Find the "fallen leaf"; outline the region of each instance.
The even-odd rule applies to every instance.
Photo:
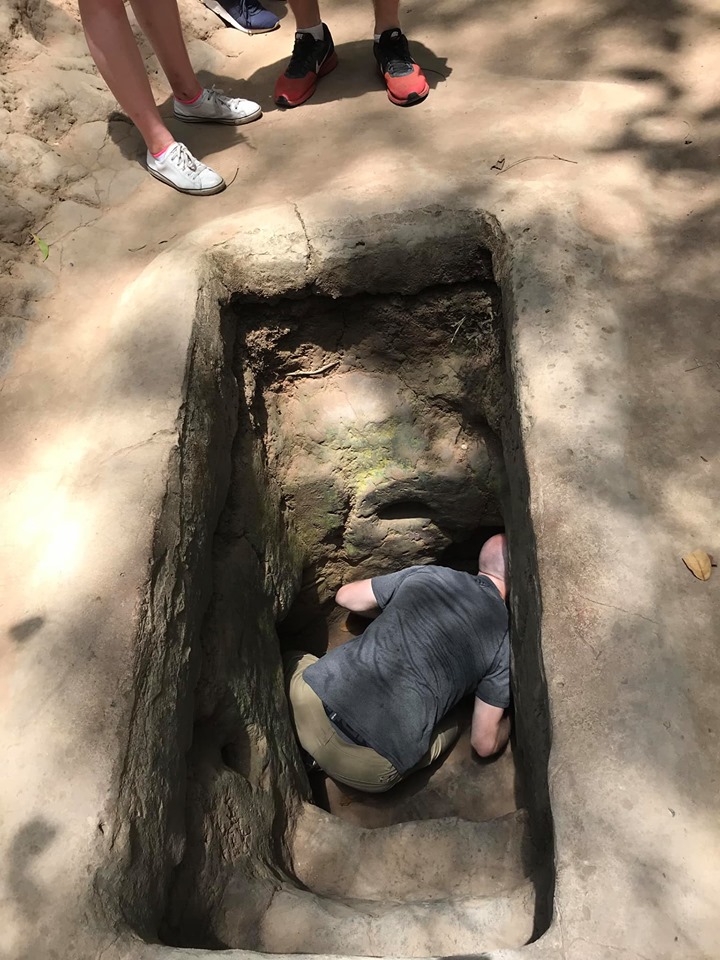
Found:
[[[41,238],[37,234],[32,234],[33,239],[37,245],[42,255],[43,261],[47,260],[49,255],[49,245]]]
[[[702,550],[696,550],[691,553],[682,557],[683,563],[698,580],[706,581],[710,578],[713,562],[712,557]]]

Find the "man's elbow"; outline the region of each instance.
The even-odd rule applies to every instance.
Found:
[[[352,592],[350,584],[344,584],[337,592],[335,596],[335,600],[337,604],[349,610],[353,609],[351,605],[352,601]]]
[[[475,737],[471,739],[471,745],[476,754],[484,758],[490,757],[496,754],[500,748],[496,738]]]
[[[481,757],[491,757],[497,754],[503,750],[508,742],[510,730],[510,722],[509,717],[504,716],[496,730],[486,732],[471,734],[471,744],[476,753]]]

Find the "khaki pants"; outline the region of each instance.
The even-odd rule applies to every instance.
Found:
[[[331,778],[358,790],[374,793],[386,792],[404,778],[390,762],[371,748],[349,743],[339,736],[328,718],[321,700],[303,678],[304,670],[319,658],[307,653],[292,651],[284,656],[285,681],[291,712],[300,744]],[[455,742],[459,734],[458,716],[453,711],[437,725],[428,753],[405,776],[432,763]]]

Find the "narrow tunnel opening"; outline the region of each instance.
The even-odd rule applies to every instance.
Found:
[[[418,564],[439,564],[474,573],[483,540],[514,522],[501,438],[510,423],[500,296],[495,282],[482,278],[402,295],[356,295],[337,301],[316,295],[258,303],[238,296],[226,309],[235,333],[234,371],[239,394],[230,490],[214,543],[214,593],[203,631],[200,674],[195,695],[195,732],[189,756],[185,851],[176,871],[162,934],[165,941],[179,946],[239,947],[273,953],[424,956],[473,953],[525,944],[546,930],[552,875],[548,812],[531,789],[539,774],[525,775],[535,744],[516,741],[490,762],[479,760],[469,747],[469,703],[463,733],[452,751],[387,794],[363,796],[320,775],[307,776],[292,730],[282,677],[281,652],[292,648],[320,655],[362,633],[365,621],[336,607],[333,597],[342,583]]]
[[[420,519],[433,520],[433,510],[423,502],[409,500],[407,501],[399,501],[378,507],[376,514],[377,518],[381,520],[416,520]]]

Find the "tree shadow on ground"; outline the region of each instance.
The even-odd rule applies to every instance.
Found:
[[[12,956],[17,960],[27,960],[47,953],[42,919],[46,909],[49,891],[43,874],[42,860],[60,833],[59,829],[45,818],[37,816],[26,820],[16,832],[10,841],[4,863],[5,871],[4,897],[6,908],[4,915],[7,925],[3,930],[5,944],[17,944]],[[3,957],[12,955],[4,951]]]

